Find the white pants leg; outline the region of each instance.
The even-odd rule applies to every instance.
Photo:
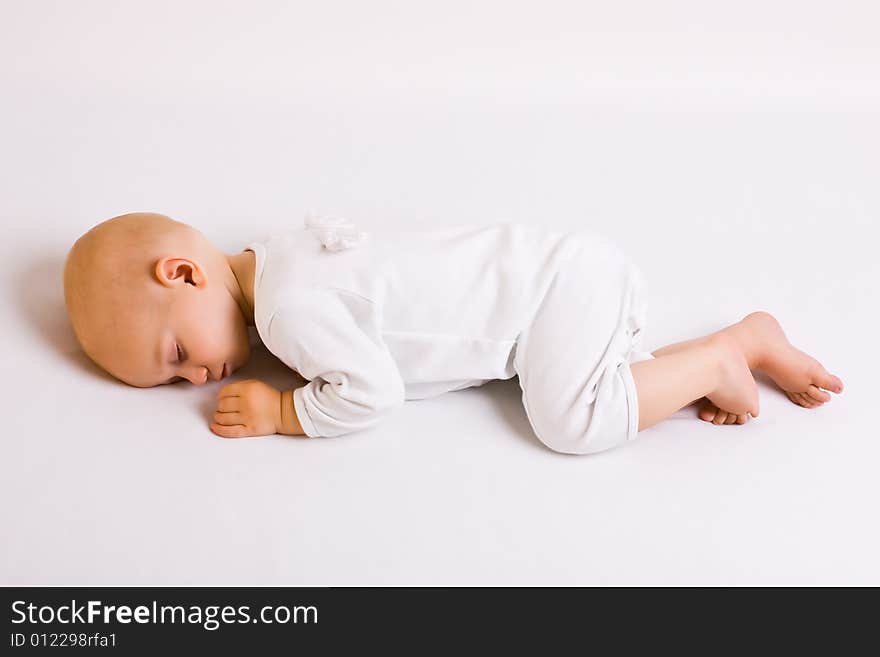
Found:
[[[583,236],[583,246],[578,255],[563,266],[532,323],[518,338],[514,363],[523,393],[523,403],[530,423],[537,437],[552,450],[572,454],[589,454],[612,448],[634,438],[638,430],[638,399],[629,363],[654,357],[649,353],[638,351],[646,313],[640,272],[617,248],[601,239]]]

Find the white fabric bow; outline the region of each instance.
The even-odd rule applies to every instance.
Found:
[[[332,251],[338,251],[355,247],[369,235],[365,232],[358,231],[355,225],[343,219],[315,217],[308,216],[305,220],[306,229],[313,230],[325,249]]]

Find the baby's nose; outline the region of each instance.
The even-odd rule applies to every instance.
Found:
[[[202,385],[206,383],[208,379],[208,371],[206,367],[199,367],[192,370],[187,377],[193,385]]]

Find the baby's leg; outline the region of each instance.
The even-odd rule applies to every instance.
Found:
[[[830,400],[830,396],[825,389],[838,393],[843,390],[843,383],[839,378],[831,374],[815,359],[795,348],[787,339],[779,324],[773,316],[765,312],[756,312],[746,316],[743,320],[712,335],[685,342],[673,344],[653,352],[655,356],[668,355],[691,345],[706,341],[716,335],[726,333],[735,339],[746,356],[750,369],[764,372],[780,387],[793,402],[807,408],[815,408]],[[721,409],[708,399],[699,411],[699,418],[719,424],[742,423],[745,419]]]
[[[674,350],[654,352],[655,359],[636,362],[630,365],[639,400],[639,430],[649,427],[696,400],[706,397],[719,406],[742,418],[749,414],[756,417],[759,411],[757,387],[751,374],[746,356],[733,337],[721,332],[712,336],[678,344]]]

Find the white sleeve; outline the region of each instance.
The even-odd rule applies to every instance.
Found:
[[[356,294],[335,288],[322,288],[305,292],[294,301],[277,309],[268,325],[269,350],[311,382],[294,390],[293,397],[297,417],[306,435],[333,437],[377,425],[383,414],[402,404],[405,398],[404,385],[399,370],[381,336],[380,319],[372,301]]]

